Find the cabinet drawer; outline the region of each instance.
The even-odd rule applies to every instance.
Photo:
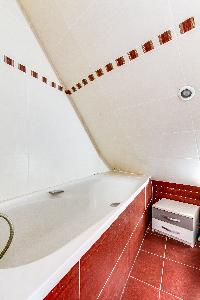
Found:
[[[152,210],[152,217],[165,222],[175,225],[192,231],[194,226],[193,223],[193,219],[188,217],[177,214],[163,210],[153,207]]]
[[[191,245],[192,246],[194,245],[195,241],[194,232],[177,226],[175,225],[170,224],[163,221],[158,220],[153,218],[152,221],[152,229],[156,230],[170,237],[172,237],[179,240]]]

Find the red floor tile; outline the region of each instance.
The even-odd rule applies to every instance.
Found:
[[[165,261],[163,278],[162,289],[174,295],[184,299],[185,300],[196,300],[200,299],[200,270],[199,270],[189,267],[183,265],[172,261],[166,260]]]
[[[151,287],[150,286],[146,284],[131,278],[129,278],[128,282],[121,300],[157,300],[159,295],[159,290]]]
[[[131,273],[131,276],[141,280],[158,288],[160,287],[161,277],[162,268],[163,264],[163,259],[157,256],[141,251],[140,252],[136,260],[135,264]]]
[[[161,291],[160,295],[160,299],[158,300],[178,300],[178,298],[174,297],[174,296],[163,291]]]
[[[142,247],[142,249],[161,256],[164,256],[166,240],[166,238],[160,235],[149,233],[148,233],[145,238]]]
[[[166,254],[166,258],[169,258],[187,265],[196,267],[200,269],[200,248],[196,246],[196,247],[193,248],[182,243],[171,239],[168,239],[167,242]]]

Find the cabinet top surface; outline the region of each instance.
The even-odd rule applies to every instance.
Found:
[[[154,209],[155,208],[175,213],[181,215],[188,216],[186,217],[194,218],[197,213],[199,210],[199,206],[181,202],[163,198],[153,205]]]

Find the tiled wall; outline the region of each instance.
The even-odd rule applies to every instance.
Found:
[[[59,80],[50,65],[25,19],[18,5],[18,1],[0,1],[0,17],[1,21],[0,32],[1,39],[0,56],[0,136],[1,140],[0,153],[0,202],[59,184],[91,175],[97,172],[108,171],[98,155],[72,107],[65,93],[59,89]],[[48,79],[47,84],[44,79]]]
[[[149,174],[153,179],[196,185],[200,185],[200,158],[199,154],[200,144],[200,64],[199,56],[200,46],[200,2],[196,0],[170,0],[166,1],[156,0],[149,4],[148,0],[109,1],[105,0],[97,1],[88,0],[84,3],[80,0],[67,6],[66,2],[62,1],[60,5],[55,2],[43,1],[20,0],[30,20],[55,68],[65,84],[72,92],[71,97],[83,118],[103,156],[112,168],[142,174]],[[178,90],[185,85],[193,85],[196,91],[196,96],[191,102],[185,103],[178,98]]]
[[[124,287],[130,271],[130,268],[135,259],[144,236],[144,233],[148,225],[150,216],[150,209],[152,196],[151,190],[152,192],[151,182],[135,199],[110,227],[80,260],[79,265],[79,277],[78,276],[78,263],[49,294],[44,300],[59,300],[63,299],[76,300],[80,299],[85,300],[101,299],[102,300],[109,300],[119,299]],[[73,287],[74,294],[72,296],[72,291],[68,291]],[[78,286],[80,287],[79,291],[79,295],[77,295]],[[74,277],[75,271],[76,273],[76,277]],[[77,280],[79,278],[79,284],[78,284]]]
[[[161,198],[165,198],[187,203],[200,206],[200,187],[193,186],[181,184],[166,182],[153,180],[152,182],[153,188],[153,201],[156,202],[160,200]]]

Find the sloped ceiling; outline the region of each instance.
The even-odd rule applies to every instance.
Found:
[[[138,173],[146,173],[157,179],[200,185],[200,37],[200,0],[156,0],[152,1],[146,0],[75,0],[51,0],[19,0],[21,5],[51,63],[66,87],[70,89],[80,82],[83,87],[70,96],[77,108],[104,158],[112,168]],[[179,88],[185,85],[193,85],[196,90],[196,97],[190,102],[181,102],[177,95]],[[183,34],[180,33],[179,23],[193,16],[195,20],[195,28]],[[167,30],[171,30],[172,40],[164,45],[160,45],[158,36]],[[141,45],[150,40],[154,43],[154,50],[144,54]],[[140,57],[130,61],[127,53],[132,49],[136,49]],[[88,79],[89,74],[94,74],[96,80],[89,82],[85,87],[81,82],[84,78]],[[125,62],[122,66],[117,66],[115,60],[123,55]],[[107,63],[113,63],[114,70],[107,72],[105,67]],[[98,77],[95,71],[102,68],[104,75]]]

